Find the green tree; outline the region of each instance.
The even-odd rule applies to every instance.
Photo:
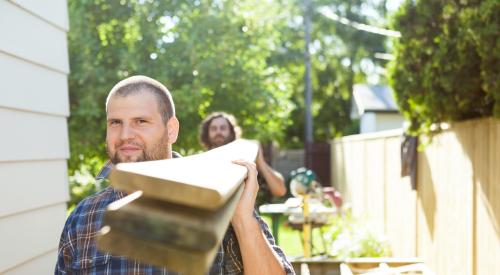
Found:
[[[248,0],[242,1],[110,1],[93,0],[83,1],[69,0],[70,27],[68,35],[71,70],[69,82],[71,113],[69,125],[71,156],[69,166],[74,202],[85,193],[94,191],[95,187],[89,186],[89,175],[94,175],[106,159],[105,138],[105,117],[104,104],[107,94],[114,84],[125,77],[136,74],[148,75],[166,84],[173,94],[177,109],[177,115],[181,123],[180,137],[174,149],[188,154],[198,149],[198,124],[207,113],[217,110],[224,110],[235,114],[245,130],[246,137],[259,139],[263,141],[283,139],[283,131],[289,122],[292,77],[287,71],[267,62],[277,47],[276,42],[280,35],[277,25],[282,23],[276,16],[280,7],[277,3]]]
[[[375,25],[382,27],[385,25],[383,3],[373,3],[369,1],[350,1],[342,0],[332,1],[314,0],[312,4],[312,33],[311,46],[313,93],[313,104],[312,108],[314,123],[314,140],[319,141],[327,141],[337,136],[356,133],[358,124],[350,119],[352,91],[353,84],[357,82],[366,82],[368,76],[377,74],[375,67],[383,68],[386,62],[374,58],[374,52],[385,52],[386,37],[361,31],[339,23],[327,18],[318,11],[323,8],[327,8],[339,16],[357,22]],[[282,11],[295,16],[287,18],[287,24],[283,24],[281,45],[280,50],[272,57],[271,62],[284,68],[295,76],[293,86],[293,103],[296,108],[292,111],[291,118],[294,123],[289,125],[286,132],[288,138],[286,146],[295,147],[302,147],[304,138],[304,120],[305,114],[303,77],[304,73],[304,60],[303,55],[305,43],[304,38],[304,28],[302,23],[303,1],[287,1],[288,9]],[[380,17],[372,18],[361,11],[372,9]],[[379,83],[385,83],[384,75],[379,75]]]
[[[171,89],[176,102],[182,127],[179,148],[184,149],[198,148],[197,134],[199,121],[209,112],[215,110],[225,110],[233,113],[239,118],[249,137],[256,137],[266,140],[283,137],[282,131],[288,122],[290,90],[290,80],[287,72],[266,62],[276,46],[275,41],[278,35],[274,27],[278,22],[273,18],[279,7],[275,5],[256,5],[256,1],[229,1],[166,3],[162,1],[132,1],[110,2],[96,1],[70,1],[71,29],[69,35],[70,61],[72,70],[69,81],[71,101],[70,134],[72,157],[70,163],[71,170],[77,168],[84,157],[94,156],[105,157],[104,135],[105,131],[104,99],[114,83],[129,75],[144,74],[159,79]]]
[[[106,159],[104,102],[108,92],[116,82],[130,75],[139,74],[148,75],[166,84],[173,94],[181,124],[180,137],[173,149],[188,154],[201,149],[197,139],[199,122],[211,111],[222,110],[235,114],[244,130],[245,137],[258,139],[264,142],[274,140],[289,146],[303,146],[303,50],[304,46],[301,1],[292,0],[270,1],[245,0],[189,1],[149,1],[145,0],[113,1],[91,0],[81,1],[69,0],[70,28],[68,35],[71,70],[69,81],[71,112],[69,124],[71,156],[69,166],[73,189],[85,193],[96,189],[88,183]],[[333,1],[315,0],[313,18],[313,68],[315,140],[327,140],[338,135],[355,131],[349,117],[352,83],[364,80],[371,72],[362,64],[380,64],[373,57],[374,52],[384,50],[384,37],[361,32],[329,20],[317,12],[317,8],[328,6],[337,14],[359,22],[372,23],[369,16],[360,13],[364,4],[379,10],[379,5],[362,1],[337,0]]]
[[[188,135],[180,139],[180,147],[197,148],[197,128],[202,118],[212,111],[223,110],[233,113],[239,120],[247,137],[258,138],[263,141],[283,139],[283,129],[288,123],[288,114],[290,110],[290,80],[287,72],[266,62],[267,58],[271,55],[279,34],[274,28],[279,22],[274,17],[279,7],[275,3],[264,4],[259,1],[219,1],[212,3],[204,3],[194,8],[186,5],[178,13],[183,15],[171,19],[179,22],[167,34],[176,39],[171,43],[165,43],[163,47],[165,54],[158,58],[160,63],[170,64],[167,70],[167,82],[171,86],[178,104],[183,125],[188,128]],[[186,112],[185,107],[192,108]]]
[[[396,44],[396,59],[391,68],[392,85],[397,93],[398,102],[405,115],[411,122],[411,131],[415,134],[429,131],[431,124],[439,122],[449,122],[493,115],[500,117],[500,86],[498,82],[500,75],[500,3],[496,0],[474,1],[448,1],[427,0],[423,1],[406,1],[395,16],[394,25],[403,35]]]

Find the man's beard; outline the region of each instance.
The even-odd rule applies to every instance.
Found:
[[[131,162],[138,162],[156,160],[167,159],[170,153],[168,141],[166,134],[159,142],[152,145],[151,148],[145,147],[145,145],[143,144],[131,142],[121,142],[115,146],[116,151],[112,154],[109,149],[109,145],[107,143],[106,146],[107,152],[111,162],[114,164],[120,163]],[[119,150],[118,148],[124,144],[128,144],[142,148],[142,152],[139,156],[135,156],[131,157],[130,156],[124,157],[119,155]]]
[[[233,141],[231,136],[225,137],[221,135],[217,135],[212,139],[210,141],[210,148],[208,149],[213,149],[227,144]]]

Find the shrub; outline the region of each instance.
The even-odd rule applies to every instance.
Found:
[[[500,117],[500,24],[500,2],[496,0],[464,0],[456,1],[424,0],[418,1],[406,0],[394,17],[394,27],[401,32],[402,36],[395,44],[396,60],[389,66],[391,82],[401,110],[410,123],[410,131],[416,134],[429,131],[432,123],[458,121],[480,117],[491,116]]]
[[[331,240],[329,254],[335,258],[339,259],[343,259],[355,257],[379,257],[390,256],[391,252],[386,237],[370,230],[369,225],[362,219],[358,218],[354,218],[348,213],[342,216],[338,216],[334,218],[332,225],[325,234],[326,240]]]

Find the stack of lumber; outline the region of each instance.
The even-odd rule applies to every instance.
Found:
[[[124,191],[129,195],[109,205],[104,216],[103,227],[98,238],[98,249],[147,263],[185,274],[204,274],[212,263],[222,240],[243,190],[243,183],[248,170],[244,167],[231,162],[240,159],[255,161],[259,148],[257,142],[240,139],[207,152],[182,158],[132,163],[121,163],[116,165],[110,175],[110,183],[114,188]]]

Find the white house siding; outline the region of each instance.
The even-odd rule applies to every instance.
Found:
[[[401,114],[397,113],[377,113],[376,118],[376,131],[382,131],[386,130],[399,129],[403,127],[404,119],[404,118]]]
[[[360,119],[360,133],[368,133],[375,132],[376,130],[376,124],[377,120],[376,118],[376,114],[372,112],[367,112],[362,115]]]
[[[0,266],[0,274],[53,274],[59,236],[66,216],[66,203],[68,199],[67,166],[66,161],[69,156],[67,121],[69,113],[67,77],[69,68],[66,34],[68,30],[68,16],[66,0],[37,1],[29,0],[0,0],[0,175]]]
[[[397,113],[373,112],[365,112],[360,119],[360,133],[369,133],[388,130],[403,128],[404,118],[401,114]]]

